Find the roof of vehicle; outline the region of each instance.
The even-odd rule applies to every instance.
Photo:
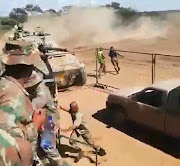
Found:
[[[141,91],[148,88],[155,88],[160,90],[165,91],[168,93],[172,90],[180,86],[180,79],[170,79],[172,80],[167,80],[158,82],[151,85],[152,86],[136,87],[126,88],[114,93],[109,94],[111,95],[122,96],[128,96]]]
[[[172,79],[170,80],[163,81],[156,83],[155,82],[152,86],[152,87],[160,89],[165,90],[168,92],[180,86],[180,79]]]

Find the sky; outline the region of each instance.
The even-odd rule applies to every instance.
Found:
[[[175,10],[180,9],[180,0],[0,0],[0,15],[8,15],[8,13],[13,9],[11,8],[23,7],[30,3],[39,5],[43,10],[52,8],[57,10],[64,6],[69,5],[86,5],[84,6],[92,5],[90,6],[106,4],[111,3],[111,1],[114,1],[120,3],[122,7],[130,7],[139,11],[148,11],[167,10]]]

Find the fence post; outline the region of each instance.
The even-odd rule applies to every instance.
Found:
[[[152,84],[155,83],[155,73],[156,67],[155,69],[156,61],[156,54],[152,54]]]
[[[152,64],[151,68],[152,66],[151,70],[152,68],[152,74],[151,72],[152,78],[152,85],[154,82],[154,54],[152,54]]]
[[[158,55],[154,54],[154,82],[155,84],[156,72],[156,56]]]
[[[97,57],[98,53],[98,49],[97,47],[95,52],[96,64],[96,84],[98,84],[98,64]]]

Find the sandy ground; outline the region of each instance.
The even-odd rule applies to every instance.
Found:
[[[59,100],[60,104],[67,107],[69,103],[75,100],[80,104],[80,110],[82,111],[92,133],[96,143],[100,145],[106,149],[107,153],[106,157],[99,158],[102,166],[172,166],[180,164],[179,155],[174,154],[179,145],[175,144],[175,140],[166,138],[160,134],[145,128],[129,123],[128,129],[107,128],[107,124],[104,123],[99,114],[103,111],[108,94],[97,91],[91,88],[84,87],[76,90],[64,93],[60,93]],[[107,56],[107,52],[105,52],[107,59],[107,69],[109,72],[99,80],[102,83],[120,88],[122,90],[133,90],[134,88],[146,86],[151,84],[151,56],[135,54],[123,54],[125,58],[120,58],[121,71],[119,75],[116,75],[108,57]],[[153,52],[178,55],[180,52],[179,41],[158,38],[158,39],[138,41],[134,40],[126,40],[116,43],[101,44],[101,47],[108,48],[112,45],[117,49],[137,51],[148,52]],[[180,78],[180,58],[159,57],[157,58],[156,73],[156,82],[163,80]],[[95,50],[92,51],[76,53],[76,54],[87,66],[88,80],[88,84],[93,84],[95,81],[94,74],[95,76]],[[61,112],[62,124],[62,128],[67,127],[72,123],[70,117],[67,113]],[[80,166],[85,165],[87,166],[96,165],[92,163],[85,157],[76,164],[68,156],[67,160],[74,165]],[[66,140],[62,139],[63,144],[68,142]],[[90,157],[94,159],[94,155],[89,155]],[[69,136],[70,132],[65,134]],[[88,150],[85,146],[83,149]],[[86,49],[85,47],[80,50]]]
[[[80,109],[83,113],[84,117],[88,124],[96,143],[102,146],[107,152],[107,156],[98,158],[102,166],[173,166],[180,165],[180,161],[178,156],[174,154],[176,145],[174,145],[175,140],[169,140],[173,145],[169,151],[169,146],[166,150],[166,146],[170,142],[166,143],[166,138],[162,137],[159,133],[155,133],[136,125],[129,123],[130,129],[107,128],[107,124],[102,122],[100,115],[98,115],[98,111],[103,112],[108,94],[86,87],[79,88],[65,93],[60,93],[59,97],[59,101],[62,106],[68,107],[69,103],[75,100],[79,103]],[[102,83],[119,88],[122,90],[126,89],[131,90],[137,87],[142,87],[151,84],[151,56],[135,54],[123,54],[124,58],[119,59],[121,70],[120,74],[116,75],[108,57],[107,56],[107,52],[105,52],[108,73],[99,80]],[[154,52],[179,55],[180,52],[179,41],[175,39],[168,39],[158,38],[151,40],[143,40],[139,41],[133,40],[125,40],[115,43],[101,44],[102,47],[107,48],[113,45],[117,49],[137,51],[148,52]],[[175,78],[180,78],[180,58],[157,57],[156,76],[156,81],[165,80]],[[88,76],[88,85],[95,83],[95,51],[81,52],[74,54],[85,63]],[[87,157],[83,157],[78,163],[74,163],[73,155],[77,155],[69,146],[67,141],[63,137],[61,141],[64,145],[64,148],[70,156],[66,158],[73,166],[91,166],[96,164],[90,162],[90,161]],[[61,124],[62,128],[69,127],[71,124],[70,116],[61,110]],[[72,51],[80,51],[87,48],[76,49],[66,46]],[[88,151],[93,149],[82,146],[83,150]],[[94,155],[90,154],[88,156],[94,160],[95,159]],[[97,47],[97,46],[88,46],[87,49]],[[69,136],[70,132],[65,134]]]
[[[118,52],[124,56],[124,58],[119,57],[119,62],[121,67],[121,71],[119,75],[116,74],[108,56],[108,51],[104,51],[106,58],[106,64],[108,73],[98,81],[101,83],[110,85],[115,87],[122,88],[126,87],[143,86],[151,84],[152,80],[151,74],[152,72],[152,63],[151,65],[152,56],[150,55],[132,54],[128,53],[124,53]],[[98,45],[104,48],[110,48],[110,46],[114,46],[118,50],[125,50],[145,52],[155,53],[170,54],[178,56],[180,51],[179,42],[172,39],[168,39],[170,40],[165,39],[157,38],[159,39],[143,40],[124,40],[117,43],[111,43]],[[180,78],[180,73],[176,71],[180,70],[180,57],[165,57],[157,56],[156,61],[156,75],[155,82],[175,78]],[[91,51],[83,52],[78,52],[74,55],[76,55],[86,64],[86,68],[89,78],[87,83],[94,83],[94,79],[96,66],[95,59],[95,50]],[[93,46],[89,48],[96,48]],[[82,51],[80,50],[74,50],[77,51]]]
[[[80,105],[80,110],[84,113],[84,117],[87,122],[95,140],[97,144],[102,146],[107,152],[107,156],[98,158],[101,163],[100,165],[105,166],[121,166],[119,165],[128,166],[145,166],[143,165],[150,166],[168,166],[179,165],[180,161],[174,157],[172,157],[168,154],[151,146],[140,141],[128,135],[121,131],[114,128],[107,128],[105,124],[95,118],[91,116],[95,114],[101,109],[105,108],[105,103],[107,94],[91,89],[84,88],[84,89],[77,90],[61,94],[59,100],[61,105],[67,107],[70,102],[76,100]],[[74,159],[66,158],[72,165],[82,166],[83,165],[90,166],[96,164],[91,163],[85,156],[77,163],[73,163]],[[71,123],[69,115],[65,112],[61,112],[62,124],[62,128],[68,127]],[[67,144],[66,140],[62,139],[62,144]],[[89,155],[93,160],[95,159],[94,155]],[[91,150],[84,147],[81,147],[85,150]],[[141,135],[141,133],[137,132],[137,135]],[[66,133],[67,137],[71,133]],[[146,135],[148,138],[148,131]],[[146,132],[145,130],[142,132]]]

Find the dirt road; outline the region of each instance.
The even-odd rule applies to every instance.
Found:
[[[142,86],[151,84],[151,79],[152,65],[151,63],[152,59],[152,55],[146,55],[136,54],[124,53],[118,52],[124,56],[124,58],[119,57],[119,61],[121,68],[120,74],[116,76],[116,74],[108,56],[108,51],[104,51],[106,58],[107,74],[99,80],[102,83],[110,85],[115,87],[122,88],[127,87]],[[98,44],[104,48],[110,48],[110,46],[114,46],[115,49],[126,50],[145,52],[156,53],[170,54],[178,56],[180,52],[179,41],[175,41],[174,39],[166,39],[156,38],[158,39],[144,40],[124,40],[116,43]],[[165,57],[157,56],[156,61],[156,76],[155,81],[159,81],[176,78],[180,78],[180,73],[177,71],[180,71],[180,57],[176,58],[177,57]],[[96,66],[95,57],[95,50],[84,52],[77,52],[75,55],[83,61],[86,65],[86,69],[89,77],[88,79],[88,83],[94,83],[95,81],[94,79]],[[81,51],[85,49],[94,48],[98,47],[97,46],[93,46],[76,50],[74,51]],[[69,49],[72,50],[72,48]]]
[[[107,150],[106,162],[102,162],[101,166],[172,166],[180,164],[180,160],[176,159],[177,155],[174,155],[176,144],[174,146],[174,140],[167,140],[160,134],[149,131],[133,124],[129,124],[128,129],[123,129],[107,128],[100,116],[103,111],[97,112],[104,109],[107,96],[107,94],[90,89],[81,89],[70,92],[61,94],[59,100],[61,105],[66,106],[72,101],[77,100],[80,105],[80,109],[83,113],[89,125],[91,131],[96,139],[96,142],[102,146]],[[116,75],[108,57],[108,52],[105,51],[107,69],[109,72],[99,80],[102,83],[117,87],[124,91],[131,91],[137,88],[152,84],[151,83],[151,56],[135,54],[123,54],[124,58],[119,59],[121,70],[120,74]],[[132,40],[126,40],[116,43],[100,44],[101,47],[108,48],[113,45],[117,49],[147,52],[153,52],[178,55],[180,52],[179,41],[175,41],[174,39],[168,39],[156,38],[158,39],[140,41]],[[156,74],[156,81],[160,81],[169,79],[180,78],[180,62],[178,58],[161,57],[157,57]],[[75,54],[86,64],[86,68],[88,75],[88,84],[93,84],[95,81],[95,51],[82,52]],[[71,122],[69,115],[67,113],[61,112],[62,122],[62,126],[65,127],[69,126]],[[87,158],[83,158],[79,163],[75,164],[73,163],[73,159],[67,158],[74,165],[80,166],[84,165],[89,166],[94,165]],[[86,47],[89,48],[93,48],[96,46]],[[86,49],[87,48],[82,48],[78,50]],[[167,143],[171,148],[167,147]],[[99,159],[103,161],[105,159]],[[90,156],[94,158],[91,154]]]
[[[103,123],[101,116],[105,107],[105,102],[108,94],[91,89],[84,87],[85,88],[64,93],[60,93],[59,97],[59,101],[61,105],[68,107],[69,103],[75,100],[80,104],[80,109],[83,113],[95,140],[98,144],[105,148],[107,152],[106,158],[100,158],[101,164],[103,166],[176,166],[180,165],[180,162],[172,152],[175,152],[174,146],[177,150],[178,146],[174,145],[173,140],[168,141],[158,133],[152,132],[130,123],[128,124],[128,128],[123,129],[107,128],[107,124]],[[108,73],[99,80],[102,83],[117,87],[121,89],[131,91],[134,89],[151,84],[151,56],[148,56],[136,54],[133,55],[129,54],[123,54],[124,58],[119,59],[121,70],[119,75],[116,75],[108,57],[106,50],[105,53]],[[115,43],[100,44],[99,46],[106,48],[113,46],[117,49],[137,51],[148,52],[154,52],[179,55],[180,52],[179,41],[174,39],[168,39],[156,38],[158,39],[135,41],[137,40],[125,40]],[[156,69],[156,81],[157,81],[175,78],[180,78],[180,60],[175,58],[158,57]],[[85,64],[88,76],[88,84],[92,84],[95,83],[95,51],[75,53]],[[85,157],[77,163],[73,162],[73,155],[78,155],[75,153],[69,153],[70,157],[66,156],[68,161],[74,166],[88,166],[95,165],[94,163],[90,163],[89,159]],[[65,112],[61,112],[61,123],[63,129],[70,126],[71,120],[69,115]],[[75,152],[67,145],[68,141],[64,139],[61,140],[65,150],[66,151]],[[85,48],[77,49],[81,50],[88,48],[96,48],[97,46],[89,46]],[[66,47],[73,51],[78,50],[72,48],[73,47]],[[83,150],[92,150],[83,146]],[[94,155],[89,154],[89,156],[94,160]],[[69,136],[70,132],[65,134]],[[169,148],[165,146],[169,144]]]
[[[128,135],[121,131],[114,128],[107,128],[105,124],[100,121],[96,116],[97,111],[101,110],[105,107],[105,103],[107,94],[100,92],[96,91],[92,89],[83,88],[83,89],[73,91],[61,94],[59,100],[61,105],[68,107],[69,103],[75,100],[80,104],[80,109],[84,114],[85,119],[89,125],[89,127],[97,144],[98,144],[105,148],[107,152],[107,156],[104,158],[100,158],[101,164],[103,166],[162,166],[175,166],[180,164],[180,160],[176,159],[168,154],[163,152],[162,151],[152,147],[152,146],[139,141],[139,140],[132,137]],[[66,112],[61,112],[62,128],[68,127],[71,123],[70,117]],[[74,159],[67,158],[73,165],[81,166],[83,165],[88,166],[95,165],[89,161],[85,156],[79,163],[73,163]],[[149,138],[147,131],[146,136],[146,139],[152,139],[152,136]],[[62,138],[62,143],[67,143],[67,141]],[[137,130],[136,134],[141,136],[141,133]],[[94,160],[94,155],[88,155],[91,156]],[[84,147],[82,149],[90,150]],[[105,158],[108,161],[104,162]],[[142,130],[144,132],[146,132],[143,128]],[[92,116],[92,115],[96,117],[94,118]],[[70,134],[68,132],[67,136]],[[156,135],[158,139],[158,135]]]

